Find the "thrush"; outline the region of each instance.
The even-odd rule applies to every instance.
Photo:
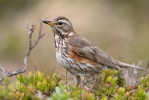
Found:
[[[44,20],[43,23],[50,25],[54,33],[54,43],[56,55],[57,62],[61,64],[65,69],[74,75],[76,75],[77,83],[78,86],[80,82],[80,76],[84,76],[82,77],[88,76],[92,76],[97,75],[102,72],[103,69],[109,68],[121,70],[123,68],[129,68],[129,67],[138,69],[145,70],[145,69],[129,64],[118,61],[111,57],[104,51],[94,45],[89,41],[85,38],[76,33],[74,29],[73,28],[72,24],[67,18],[62,16],[57,16],[59,17],[54,18],[51,20]]]

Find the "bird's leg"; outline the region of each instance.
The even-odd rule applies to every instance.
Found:
[[[84,77],[82,85],[82,88],[85,88],[86,84],[86,77]]]
[[[98,76],[95,76],[94,81],[91,87],[88,92],[90,93],[92,90],[94,86],[98,79]]]
[[[81,80],[80,76],[77,75],[76,78],[77,82],[76,86],[79,86]]]
[[[86,77],[84,77],[83,84],[83,88],[86,84]]]

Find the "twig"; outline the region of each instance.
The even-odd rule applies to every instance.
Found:
[[[149,72],[149,61],[148,61],[146,70],[148,70],[137,80],[136,81],[136,87],[135,85],[136,89],[140,83],[142,77],[145,77]]]
[[[57,70],[55,70],[57,73],[63,76],[67,76],[66,75],[62,73]]]
[[[139,67],[142,63],[142,61],[139,61],[137,67]]]
[[[0,69],[2,73],[2,76],[6,75],[5,74],[5,73],[3,66],[2,68],[0,64]]]
[[[45,72],[43,70],[42,64],[40,62],[39,60],[39,62],[41,70],[41,72]]]
[[[146,71],[147,70],[142,76],[143,77],[145,77],[149,72],[149,60],[147,63]]]
[[[68,82],[67,81],[68,81],[67,76],[68,78],[68,71],[66,70],[66,87]]]
[[[55,70],[57,73],[61,75],[66,77],[66,76],[71,79],[74,80],[74,78],[72,76],[68,75],[62,73],[57,70]],[[67,72],[67,74],[68,74],[68,73]]]
[[[21,73],[22,73],[26,72],[28,65],[27,64],[28,58],[32,50],[37,44],[41,38],[46,34],[44,32],[42,35],[42,23],[40,19],[39,18],[40,22],[40,29],[38,35],[38,37],[35,43],[32,45],[32,34],[33,34],[36,27],[35,25],[32,25],[30,29],[27,20],[26,23],[27,31],[29,35],[29,46],[28,51],[24,59],[24,68],[22,69],[18,69],[20,70],[14,71],[12,72],[11,70],[7,72],[8,71],[4,71],[6,70],[1,66],[0,65],[0,69],[2,73],[2,77],[0,78],[0,82],[2,82],[3,81],[5,77],[9,77],[17,75]]]
[[[52,68],[51,76],[51,78],[56,67],[56,64],[53,69]]]
[[[55,70],[57,73],[65,77],[66,77],[66,85],[69,86],[71,84],[75,83],[76,80],[74,78],[71,74],[72,73],[66,72],[66,74],[64,74],[60,72],[57,70]]]
[[[35,73],[37,70],[37,66],[36,68],[35,63],[33,63],[34,69],[35,67]]]
[[[132,90],[128,92],[125,93],[128,94],[129,94],[134,92],[138,89],[133,89],[135,90]]]
[[[149,59],[147,65],[147,70],[149,70]]]

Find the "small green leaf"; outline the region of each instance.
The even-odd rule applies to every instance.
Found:
[[[118,94],[121,94],[119,95],[124,96],[125,92],[125,88],[121,87],[118,89]]]
[[[24,76],[21,74],[17,76],[17,78],[20,83],[24,83]]]
[[[22,84],[19,86],[19,89],[21,93],[25,93],[26,91],[26,86]]]

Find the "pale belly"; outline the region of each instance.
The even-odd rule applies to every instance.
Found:
[[[92,76],[96,74],[101,73],[103,66],[101,65],[95,66],[88,63],[82,64],[76,64],[74,60],[70,58],[66,55],[65,56],[60,53],[57,53],[56,51],[56,58],[58,63],[71,73],[75,75],[84,76],[82,77],[87,76]]]
[[[78,63],[80,64],[76,63],[76,61],[74,59],[70,58],[68,54],[71,54],[71,51],[66,51],[67,49],[66,50],[67,46],[67,40],[60,40],[58,35],[55,35],[55,42],[54,46],[55,44],[56,58],[58,63],[71,73],[75,75],[84,76],[93,76],[95,74],[101,73],[101,72],[104,67],[101,65],[100,64],[96,66],[92,65],[89,63],[84,63],[82,64]]]

